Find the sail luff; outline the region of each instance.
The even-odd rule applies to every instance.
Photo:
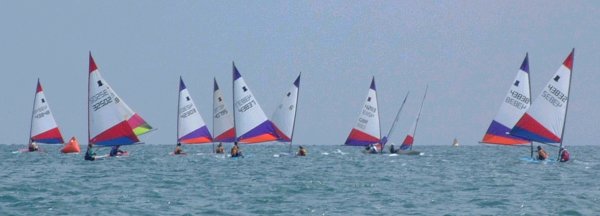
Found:
[[[410,90],[405,96],[401,105],[397,112],[394,120],[386,136],[382,138],[382,150],[389,140],[390,140],[392,132],[395,127],[397,122],[399,121],[399,117],[404,106],[408,96],[409,96]]]

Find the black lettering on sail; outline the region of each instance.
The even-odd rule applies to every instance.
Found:
[[[371,101],[371,97],[368,97],[367,100],[369,103]]]
[[[555,82],[558,82],[560,78],[561,77],[557,75],[554,79]]]
[[[189,96],[186,96],[186,101],[190,101],[190,100]]]
[[[45,99],[43,97],[41,100],[42,103],[45,103]]]
[[[520,82],[519,80],[516,80],[514,84],[514,86],[518,87]]]
[[[218,101],[221,102],[222,100],[222,98],[220,97],[218,97]]]
[[[103,86],[103,84],[101,80],[98,80],[97,83],[99,87]]]
[[[244,93],[245,91],[246,93],[247,89],[244,85],[242,88]]]
[[[287,95],[287,97],[290,97],[291,93],[292,92],[288,92]]]

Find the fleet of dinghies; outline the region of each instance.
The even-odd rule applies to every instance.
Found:
[[[179,93],[177,115],[177,144],[195,144],[212,143],[216,142],[249,144],[268,142],[290,143],[290,154],[297,112],[300,87],[300,73],[286,93],[269,120],[234,63],[232,63],[233,113],[227,109],[224,96],[215,77],[213,96],[213,137],[181,77],[179,81]],[[533,103],[531,99],[529,61],[527,53],[500,107],[480,143],[511,146],[531,144],[531,156],[533,160],[533,142],[563,146],[563,138],[567,112],[574,53],[574,48]],[[141,116],[130,108],[101,75],[90,51],[89,58],[88,102],[88,143],[100,147],[128,145],[141,143],[139,136],[154,130]],[[407,93],[386,136],[381,137],[381,129],[376,86],[374,76],[356,122],[345,141],[345,145],[367,147],[363,152],[368,153],[381,153],[391,137],[409,94]],[[29,143],[60,144],[64,143],[63,137],[53,116],[38,78],[32,111]],[[418,155],[422,153],[412,150],[418,124],[427,94],[428,88],[426,88],[415,121],[397,150],[391,143],[390,154]],[[74,137],[60,151],[64,153],[75,153],[80,152],[78,140]],[[452,146],[459,146],[456,137]]]

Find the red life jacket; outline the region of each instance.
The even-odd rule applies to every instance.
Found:
[[[570,159],[570,155],[568,151],[564,150],[563,150],[561,154],[561,161],[565,162],[569,160]]]

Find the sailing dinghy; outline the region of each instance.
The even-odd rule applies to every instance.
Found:
[[[557,158],[560,159],[560,148],[563,147],[564,131],[567,114],[571,80],[574,57],[574,48],[563,63],[545,86],[541,93],[517,122],[510,132],[511,135],[525,139],[533,142],[537,142],[545,144],[559,144],[559,153]]]
[[[378,108],[376,87],[374,77],[373,77],[367,96],[364,102],[356,124],[352,129],[345,142],[345,145],[352,146],[373,146],[375,149],[365,149],[363,153],[377,153],[381,152],[382,148],[380,141],[381,134],[380,129],[380,122]]]
[[[89,58],[89,71],[88,94],[88,142],[99,147],[105,147],[136,144],[140,142],[138,135],[146,133],[152,130],[151,126],[128,106],[116,93],[101,75],[90,51]]]
[[[223,142],[229,143],[234,142],[236,137],[234,125],[233,114],[227,108],[222,91],[221,91],[215,77],[214,81],[213,102],[213,132],[215,136],[213,142],[218,142],[222,145]],[[216,151],[213,143],[213,152],[218,153]]]
[[[416,131],[425,99],[427,94],[428,89],[427,85],[424,95],[416,118],[411,128],[405,138],[403,142],[398,151],[394,152],[390,152],[393,153],[397,154],[414,155],[419,155],[423,154],[421,152],[412,150],[413,145]]]
[[[40,82],[38,78],[36,89],[36,92],[34,97],[33,108],[31,117],[29,145],[33,144],[37,147],[36,143],[49,144],[60,144],[64,143],[63,137],[57,124],[54,118]],[[20,149],[19,152],[29,152],[29,148],[24,149]]]
[[[179,91],[177,119],[177,144],[199,144],[208,143],[212,142],[212,137],[209,131],[207,126],[204,121],[191,96],[182,78],[180,77],[179,87]]]
[[[278,142],[289,142],[289,148],[288,153],[292,155],[292,145],[295,122],[296,118],[298,98],[299,93],[300,79],[301,74],[299,74],[297,78],[293,83],[289,90],[285,94],[281,103],[277,107],[271,118],[275,126],[275,129],[279,137]]]
[[[233,70],[233,87],[234,109],[234,120],[236,139],[235,138],[236,143],[250,144],[274,141],[278,140],[279,138],[274,125],[267,117],[238,70],[234,64],[232,64]],[[242,156],[241,151],[239,156]]]

